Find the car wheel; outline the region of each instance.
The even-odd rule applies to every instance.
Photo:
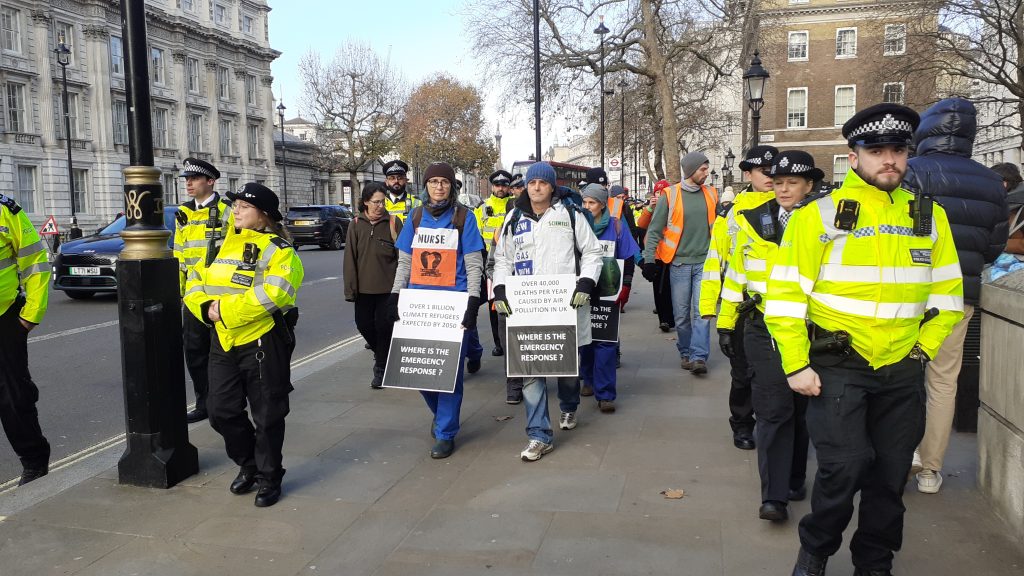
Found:
[[[343,249],[344,243],[344,239],[342,233],[340,229],[335,229],[331,237],[330,243],[328,244],[328,248],[332,250],[339,250]]]
[[[65,293],[69,298],[77,300],[89,299],[93,297],[94,292],[90,291],[66,291]]]

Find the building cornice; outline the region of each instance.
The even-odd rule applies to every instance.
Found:
[[[809,6],[789,7],[770,9],[761,11],[761,16],[766,19],[775,20],[784,20],[804,16],[812,16],[859,13],[871,13],[876,15],[880,18],[891,18],[895,12],[906,12],[916,5],[923,5],[923,2],[913,1],[906,2],[893,2],[862,4],[813,5]]]

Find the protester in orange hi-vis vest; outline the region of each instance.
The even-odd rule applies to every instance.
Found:
[[[658,275],[658,262],[670,265],[668,269],[674,320],[677,333],[677,346],[681,359],[681,367],[696,375],[706,374],[710,344],[709,321],[701,318],[698,309],[703,263],[709,249],[711,227],[716,216],[717,192],[713,187],[703,185],[709,174],[709,160],[702,152],[692,152],[683,157],[681,164],[684,181],[670,187],[662,194],[652,215],[645,243],[643,276],[652,282]]]
[[[673,328],[674,322],[671,299],[671,294],[668,284],[668,265],[656,262],[656,272],[652,281],[655,311],[658,318],[660,331],[667,333]],[[645,238],[650,225],[652,215],[658,200],[663,191],[670,187],[670,183],[663,179],[655,183],[653,190],[648,199],[648,204],[641,210],[641,214],[636,220],[638,231],[638,245],[642,247],[645,245]]]

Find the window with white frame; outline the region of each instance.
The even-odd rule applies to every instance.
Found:
[[[194,13],[195,11],[195,0],[181,0],[181,4],[182,8],[185,12]]]
[[[808,31],[793,31],[788,33],[788,61],[806,61],[808,58],[808,41],[809,35]]]
[[[243,14],[241,21],[241,29],[244,34],[249,35],[254,35],[255,25],[255,21],[254,17],[248,14]]]
[[[78,139],[80,134],[79,124],[80,112],[80,108],[79,104],[80,98],[80,94],[75,92],[69,92],[67,96],[68,98],[68,121],[71,139]],[[56,96],[58,102],[59,118],[59,122],[56,131],[58,138],[64,138],[69,136],[65,132],[63,94]]]
[[[164,50],[157,48],[151,48],[150,60],[151,74],[152,80],[154,84],[161,85],[165,84],[165,67]]]
[[[214,21],[216,25],[225,27],[229,25],[228,14],[228,10],[226,6],[218,3],[214,5]]]
[[[109,44],[110,48],[111,66],[111,73],[117,76],[124,76],[124,51],[122,39],[116,36],[111,36]]]
[[[197,94],[200,92],[200,64],[198,59],[194,58],[187,58],[186,62],[187,66],[187,88],[190,93]]]
[[[905,24],[887,24],[885,27],[884,37],[883,54],[887,56],[905,54],[906,50],[906,42],[907,30]]]
[[[233,155],[234,149],[232,140],[233,132],[233,121],[229,119],[221,119],[220,122],[219,136],[220,142],[220,154],[223,156],[228,156]]]
[[[17,183],[18,197],[16,198],[22,208],[28,213],[35,213],[37,210],[37,189],[36,166],[22,165],[18,165],[17,170],[18,179]]]
[[[7,130],[11,132],[30,132],[26,108],[25,93],[25,85],[17,82],[8,82],[6,85],[7,123]]]
[[[168,135],[168,120],[169,113],[167,108],[153,108],[153,144],[155,148],[169,148]]]
[[[69,65],[73,66],[75,62],[74,35],[74,25],[64,22],[57,22],[56,25],[54,39],[54,47],[56,48],[62,38],[69,51],[68,58]]]
[[[203,150],[202,146],[203,140],[203,134],[202,130],[204,122],[203,114],[189,113],[188,118],[187,127],[188,147],[189,152],[199,152]]]
[[[835,86],[834,117],[834,123],[837,127],[842,125],[853,116],[856,110],[856,85]]]
[[[231,83],[230,76],[231,76],[229,68],[224,67],[218,67],[218,97],[223,100],[230,100]]]
[[[22,53],[21,30],[21,14],[19,10],[8,7],[4,7],[0,9],[0,46],[3,50],[18,53]]]
[[[256,158],[260,158],[261,146],[261,132],[259,124],[249,124],[247,127],[247,136],[248,154],[250,159]]]
[[[76,212],[89,212],[89,207],[88,200],[89,196],[88,191],[88,170],[84,169],[73,169],[72,174],[74,182],[74,190],[75,208]]]
[[[234,192],[239,189],[239,178],[228,178],[229,186],[228,191]]]
[[[257,105],[257,81],[256,76],[247,74],[245,77],[246,104],[253,106]]]
[[[835,155],[833,163],[833,175],[832,180],[833,184],[840,185],[843,181],[849,169],[849,159],[848,155]]]
[[[904,82],[883,83],[883,102],[887,103],[904,104],[905,96]]]
[[[857,51],[857,28],[838,28],[836,34],[836,58],[851,58],[856,57]]]
[[[127,104],[125,100],[114,100],[112,105],[113,127],[113,140],[114,144],[129,145],[128,130]]]
[[[807,88],[789,88],[787,95],[787,128],[807,128]]]

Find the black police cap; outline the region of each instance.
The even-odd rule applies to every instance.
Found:
[[[494,185],[505,186],[509,185],[513,178],[512,174],[504,170],[497,170],[490,175],[488,179],[489,179],[490,183]]]
[[[232,201],[241,200],[246,202],[254,206],[258,209],[266,213],[275,222],[280,221],[284,218],[279,210],[279,200],[277,195],[269,188],[261,184],[253,182],[250,182],[243,185],[236,191],[226,193],[227,198]]]
[[[512,174],[512,178],[509,184],[510,187],[517,188],[521,188],[525,187],[524,176],[518,173],[513,175]]]
[[[776,155],[770,166],[770,175],[774,177],[791,175],[802,176],[809,178],[814,181],[818,181],[824,179],[824,174],[822,170],[815,167],[814,158],[807,152],[800,150],[787,150]]]
[[[203,176],[212,179],[220,179],[220,172],[210,163],[200,159],[189,157],[184,160],[184,165],[179,177],[198,176]]]
[[[770,166],[773,159],[779,154],[779,150],[773,146],[765,145],[759,145],[748,150],[745,157],[738,165],[741,171],[749,171],[755,168]]]
[[[383,171],[385,176],[398,175],[405,175],[409,170],[409,166],[405,162],[396,159],[388,162],[383,165]]]
[[[920,118],[917,112],[910,108],[899,104],[884,103],[872,106],[857,113],[843,125],[842,134],[851,148],[858,146],[907,145],[911,144],[914,132],[920,123]]]

